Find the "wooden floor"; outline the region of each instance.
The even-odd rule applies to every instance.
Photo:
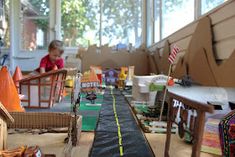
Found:
[[[94,137],[94,133],[92,132],[82,132],[82,133],[79,143],[78,147],[74,148],[72,151],[72,157],[88,157],[90,148],[92,147],[92,145]]]
[[[52,133],[39,134],[25,133],[16,133],[8,135],[7,142],[8,149],[11,149],[26,145],[27,146],[31,146],[38,145],[44,154],[55,154],[56,156],[57,157],[63,157],[63,150],[65,145],[63,142],[67,135],[66,133],[56,133],[58,134]]]
[[[47,133],[45,134],[38,135],[26,134],[16,134],[8,135],[8,148],[14,148],[21,145],[39,145],[43,152],[47,153],[56,154],[57,157],[62,157],[64,156],[63,151],[65,145],[64,145],[63,141],[67,134],[55,134]],[[80,140],[78,146],[72,149],[71,156],[74,157],[88,157],[89,151],[92,146],[94,136],[94,132],[82,132]],[[179,139],[177,135],[172,135],[172,141],[171,145],[170,154],[173,157],[190,157],[191,155],[191,145],[187,144]],[[165,140],[166,135],[164,134],[145,134],[145,135],[149,142],[154,152],[156,157],[163,157]],[[201,157],[217,157],[210,154],[205,153],[201,153]]]

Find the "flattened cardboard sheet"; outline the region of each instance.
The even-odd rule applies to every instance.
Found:
[[[82,60],[82,72],[89,70],[90,66],[92,65],[101,66],[104,68],[108,67],[111,68],[117,68],[125,66],[135,66],[135,74],[138,75],[144,75],[148,74],[148,62],[147,53],[143,50],[138,48],[135,52],[131,53],[123,50],[117,52],[113,52],[111,48],[106,45],[107,46],[103,46],[100,48],[95,47],[97,46],[90,46],[86,52],[83,52],[83,54],[77,56],[80,56]]]

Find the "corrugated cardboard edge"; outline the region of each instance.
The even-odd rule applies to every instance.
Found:
[[[154,56],[155,63],[157,67],[158,71],[160,74],[164,74],[167,75],[168,73],[169,68],[170,64],[168,60],[168,59],[170,52],[170,48],[168,40],[166,40],[163,50],[163,53],[161,57],[158,49],[156,49],[156,53],[155,51]]]
[[[185,64],[184,57],[182,57],[180,58],[179,59],[177,63],[178,64],[176,64],[171,76],[175,77],[176,78],[180,78],[180,79],[189,72],[187,72],[188,66],[186,62]]]
[[[151,73],[158,74],[159,72],[158,68],[154,59],[154,55],[150,53],[148,55],[148,61],[149,65],[148,63],[149,67],[149,73]]]
[[[12,112],[9,114],[11,114],[15,121],[14,123],[8,123],[8,127],[10,128],[29,129],[41,129],[58,128],[69,127],[70,125],[70,121],[75,117],[69,113],[65,113],[49,112]],[[78,117],[81,118],[81,116]]]
[[[12,124],[14,121],[14,119],[13,118],[6,109],[0,101],[0,114],[4,117],[6,121],[10,121]]]
[[[232,54],[226,61],[223,61],[219,66],[216,62],[215,55],[213,51],[212,42],[212,37],[211,22],[209,17],[205,17],[200,20],[194,33],[188,49],[189,50],[189,54],[187,60],[188,65],[189,63],[190,75],[198,80],[196,80],[204,85],[208,85],[224,87],[235,87],[235,83],[234,79],[235,75],[235,50]],[[202,73],[202,68],[207,69]]]
[[[184,75],[188,74],[192,77],[193,81],[194,81],[202,85],[212,86],[229,87],[235,87],[235,83],[234,79],[235,75],[235,50],[232,54],[228,59],[223,61],[220,65],[216,63],[215,55],[213,51],[212,35],[211,22],[209,17],[205,17],[200,19],[190,42],[187,52],[182,59],[180,58],[173,72],[174,77],[180,78]]]
[[[168,60],[168,59],[170,52],[170,48],[168,40],[166,40],[163,51],[163,56],[161,57],[160,64],[162,65],[161,69],[162,67],[161,72],[163,74],[168,75],[168,71],[169,71],[170,64]]]
[[[210,21],[209,17],[205,17],[200,20],[199,21],[195,31],[193,35],[188,48],[188,52],[185,56],[185,60],[188,65],[189,71],[188,71],[191,78],[198,83],[204,85],[217,86],[216,80],[211,68],[208,62],[207,56],[205,53],[205,43],[207,46],[212,48],[212,37]]]
[[[208,63],[206,54],[204,49],[202,47],[201,49],[196,52],[195,50],[195,55],[189,64],[189,75],[192,79],[194,81],[202,85],[213,86],[217,86],[217,84],[215,78],[211,69]]]
[[[153,56],[154,60],[159,72],[159,74],[162,68],[161,67],[160,60],[161,58],[159,53],[159,49],[157,47],[156,50],[153,54]]]
[[[209,61],[211,65],[217,81],[219,86],[230,87],[235,87],[235,67],[235,51],[233,51],[233,52],[229,59],[224,61],[221,65],[217,65],[214,60],[209,60]]]

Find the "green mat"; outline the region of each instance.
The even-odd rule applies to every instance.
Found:
[[[81,93],[81,100],[79,110],[81,112],[88,112],[90,111],[94,112],[92,113],[97,112],[96,116],[88,115],[83,115],[82,122],[82,131],[93,131],[95,130],[98,118],[97,114],[98,115],[99,115],[98,112],[99,112],[101,108],[101,104],[100,106],[94,106],[86,105],[87,103],[90,104],[90,101],[85,98],[86,97],[86,93]],[[95,103],[100,104],[104,103],[103,102],[103,95],[101,94],[97,94],[97,98],[95,102]]]
[[[97,124],[98,117],[94,116],[83,116],[82,119],[82,131],[94,131],[96,127],[96,122]]]
[[[85,99],[81,99],[81,102],[84,103],[92,103],[90,101]],[[103,100],[104,99],[100,100],[96,100],[95,103],[102,104]]]
[[[102,104],[103,100],[103,95],[99,94],[97,94],[97,100],[96,98],[95,103]],[[90,102],[90,101],[86,99],[86,94],[82,93],[81,96],[81,102],[91,103]]]
[[[99,111],[101,107],[101,105],[99,106],[91,106],[85,105],[88,103],[86,102],[81,102],[80,105],[79,110],[83,111],[84,110],[92,110]],[[99,104],[103,103],[101,102],[102,103],[97,103]]]
[[[99,99],[103,99],[103,95],[101,94],[96,94],[98,100]],[[87,99],[84,97],[86,97],[86,93],[82,93],[80,94],[81,98]]]

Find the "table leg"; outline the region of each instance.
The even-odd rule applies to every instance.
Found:
[[[203,111],[198,111],[197,114],[196,125],[194,131],[194,138],[193,142],[192,155],[190,156],[195,157],[200,157],[201,146],[203,133],[204,132],[205,118],[205,112]]]
[[[171,137],[172,121],[171,119],[173,107],[172,104],[172,100],[173,100],[172,98],[169,102],[168,106],[168,110],[167,123],[167,130],[166,139],[165,146],[164,157],[169,157],[169,152]]]

